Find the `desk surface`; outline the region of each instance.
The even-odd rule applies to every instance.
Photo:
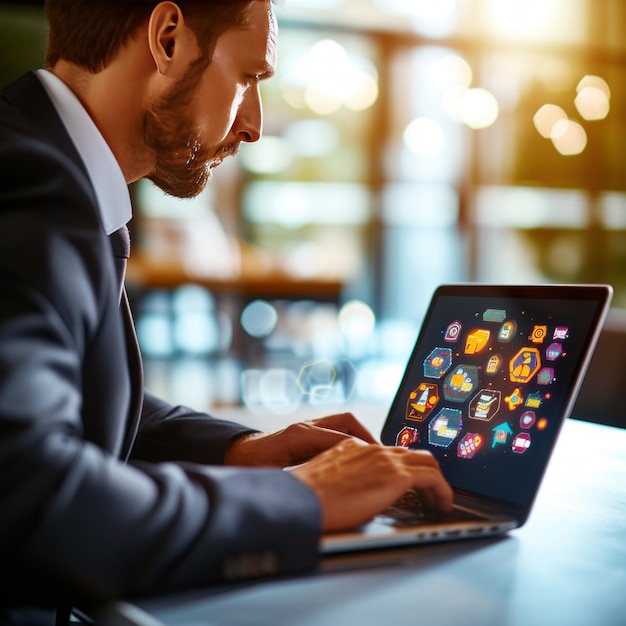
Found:
[[[520,625],[614,626],[626,624],[626,430],[567,419],[564,426],[530,518],[525,526],[499,539],[472,540],[325,560],[319,572],[300,577],[213,589],[146,600],[135,605],[117,604],[118,624],[173,625],[179,626],[246,625],[262,626],[407,625],[473,625],[516,626]],[[376,419],[366,415],[365,423],[377,431]]]

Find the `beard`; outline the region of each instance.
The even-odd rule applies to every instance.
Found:
[[[155,159],[155,168],[147,177],[167,194],[181,198],[193,198],[203,191],[210,179],[212,170],[225,158],[238,152],[239,143],[235,142],[216,147],[203,145],[193,120],[189,114],[189,104],[193,98],[197,84],[208,64],[205,58],[200,58],[193,63],[178,83],[164,96],[146,111],[143,122],[143,135],[145,146],[154,152]]]

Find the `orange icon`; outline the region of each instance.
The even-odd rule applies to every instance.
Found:
[[[475,354],[483,350],[487,344],[490,336],[490,331],[486,329],[476,329],[469,334],[466,340],[465,350],[465,354]]]

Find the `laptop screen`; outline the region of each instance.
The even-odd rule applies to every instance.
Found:
[[[571,409],[607,309],[612,290],[606,286],[533,286],[445,285],[436,291],[423,323],[421,331],[383,430],[382,440],[385,444],[428,450],[437,458],[447,479],[455,489],[522,512],[530,508],[562,422]]]

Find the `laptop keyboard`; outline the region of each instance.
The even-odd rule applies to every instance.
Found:
[[[424,507],[424,506],[416,491],[410,490],[389,507],[377,516],[376,520],[394,526],[407,526],[428,523],[434,523],[464,521],[479,520],[486,518],[467,510],[454,507],[449,513]]]

